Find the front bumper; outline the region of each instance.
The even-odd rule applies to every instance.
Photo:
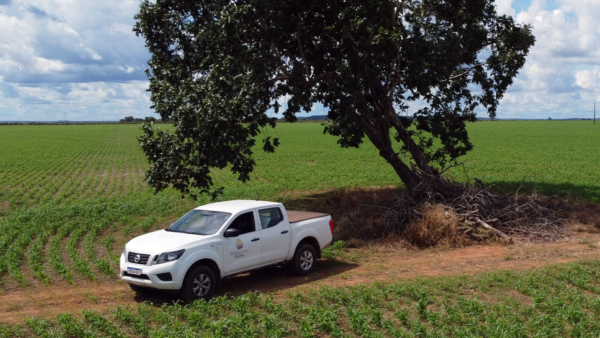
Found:
[[[154,265],[144,265],[127,262],[123,253],[120,258],[120,271],[119,275],[122,281],[139,286],[162,290],[178,290],[182,287],[183,277],[176,273],[181,262],[179,260],[172,262]],[[127,268],[130,267],[142,270],[140,276],[127,275]],[[170,272],[172,280],[170,281],[163,281],[157,276],[160,274],[165,274]]]

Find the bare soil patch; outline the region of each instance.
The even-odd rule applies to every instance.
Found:
[[[277,299],[287,298],[290,292],[297,292],[305,289],[326,286],[347,286],[378,281],[391,282],[428,276],[470,275],[501,270],[515,270],[532,269],[554,264],[581,260],[600,259],[600,234],[577,233],[559,241],[550,243],[522,242],[511,245],[477,245],[461,248],[433,248],[421,250],[403,247],[399,244],[381,244],[346,250],[343,259],[336,261],[320,260],[314,275],[303,277],[293,276],[285,266],[267,268],[223,280],[218,294],[238,295],[254,291],[273,293]],[[59,313],[77,312],[83,309],[109,310],[119,305],[135,305],[146,300],[158,305],[177,301],[176,295],[155,292],[139,295],[130,290],[128,286],[117,279],[108,277],[94,282],[79,279],[75,287],[61,280],[56,280],[47,286],[40,283],[33,283],[26,287],[4,285],[0,298],[0,323],[22,323],[27,316],[52,317]]]

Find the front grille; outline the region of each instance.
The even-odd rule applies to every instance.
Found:
[[[145,274],[137,275],[130,274],[126,272],[124,272],[123,275],[129,277],[143,279],[145,279],[149,280],[150,279],[148,275]]]
[[[128,262],[145,265],[147,263],[150,256],[149,254],[141,254],[133,252],[129,252],[128,255]],[[140,255],[140,259],[137,263],[135,260],[136,255]]]

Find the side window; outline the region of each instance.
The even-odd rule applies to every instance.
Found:
[[[252,232],[256,230],[255,225],[253,212],[248,212],[238,216],[230,225],[227,229],[235,228],[239,230],[240,230],[240,234],[243,234]]]
[[[261,223],[261,228],[264,229],[276,226],[278,224],[283,220],[283,216],[280,208],[276,207],[276,208],[263,209],[258,211]]]

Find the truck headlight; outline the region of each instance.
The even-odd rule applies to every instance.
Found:
[[[167,262],[174,261],[178,259],[182,256],[185,251],[185,249],[184,249],[172,252],[167,252],[160,254],[155,264],[159,264]]]

